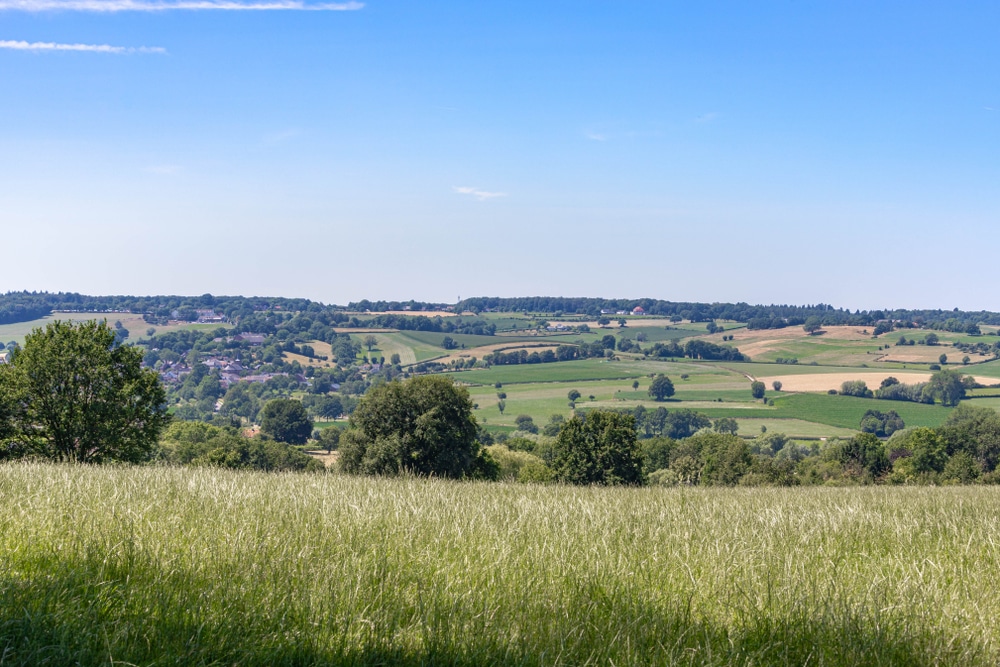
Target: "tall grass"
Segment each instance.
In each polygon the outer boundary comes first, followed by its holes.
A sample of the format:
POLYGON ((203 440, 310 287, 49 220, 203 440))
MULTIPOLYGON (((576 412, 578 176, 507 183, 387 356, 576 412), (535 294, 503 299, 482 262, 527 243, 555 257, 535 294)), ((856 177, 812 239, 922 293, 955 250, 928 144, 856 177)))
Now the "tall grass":
POLYGON ((0 664, 299 665, 319 664, 574 665, 590 664, 775 665, 986 665, 1000 661, 1000 493, 990 488, 602 489, 243 473, 204 469, 77 467, 18 464, 0 468, 0 664))

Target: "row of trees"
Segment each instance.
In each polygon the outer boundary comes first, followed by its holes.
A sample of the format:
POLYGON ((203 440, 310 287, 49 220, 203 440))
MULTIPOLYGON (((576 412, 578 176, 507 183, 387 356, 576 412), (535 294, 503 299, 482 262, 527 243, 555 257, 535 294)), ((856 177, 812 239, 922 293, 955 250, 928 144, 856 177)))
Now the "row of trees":
POLYGON ((859 397, 933 404, 939 402, 945 406, 957 406, 965 397, 968 390, 979 386, 971 376, 963 376, 960 372, 953 370, 941 370, 932 375, 928 382, 911 384, 906 384, 891 376, 884 379, 878 390, 872 391, 863 380, 843 382, 838 393, 842 395, 859 397))
POLYGON ((708 322, 716 320, 729 320, 747 323, 749 329, 767 329, 791 326, 803 326, 809 318, 816 317, 821 325, 845 325, 875 327, 882 321, 893 322, 902 327, 914 326, 958 332, 968 332, 978 324, 1000 324, 1000 313, 988 311, 931 310, 903 309, 890 310, 852 311, 824 304, 806 305, 752 305, 744 303, 717 303, 673 302, 654 299, 615 299, 548 297, 522 297, 514 298, 478 297, 461 301, 455 308, 459 310, 575 314, 599 317, 602 311, 629 312, 640 306, 646 314, 661 317, 676 317, 694 322, 708 322))

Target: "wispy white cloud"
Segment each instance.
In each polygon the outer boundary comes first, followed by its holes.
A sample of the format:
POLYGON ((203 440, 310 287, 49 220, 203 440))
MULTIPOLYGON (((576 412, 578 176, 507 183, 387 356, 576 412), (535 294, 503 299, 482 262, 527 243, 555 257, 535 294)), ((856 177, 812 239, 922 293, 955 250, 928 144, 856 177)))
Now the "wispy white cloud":
POLYGON ((193 11, 207 10, 238 11, 350 11, 359 10, 364 7, 364 3, 352 0, 345 2, 307 2, 301 0, 93 0, 0 0, 0 11, 15 11, 38 12, 61 11, 110 13, 123 12, 160 12, 180 10, 193 11))
POLYGON ((608 140, 607 135, 597 132, 588 132, 583 133, 585 137, 590 140, 603 142, 608 140))
POLYGON ((496 198, 506 197, 508 193, 500 192, 493 192, 485 191, 472 187, 460 187, 456 186, 452 189, 457 193, 472 196, 481 201, 485 201, 496 198))
POLYGON ((721 114, 717 112, 708 112, 703 114, 695 119, 695 123, 708 123, 713 121, 719 118, 721 114))
POLYGON ((997 110, 993 107, 987 106, 983 106, 984 110, 990 111, 994 111, 997 110))
POLYGON ((120 54, 137 53, 166 54, 166 50, 160 47, 125 47, 108 45, 41 42, 35 42, 4 40, 0 40, 0 49, 27 51, 62 51, 120 54))

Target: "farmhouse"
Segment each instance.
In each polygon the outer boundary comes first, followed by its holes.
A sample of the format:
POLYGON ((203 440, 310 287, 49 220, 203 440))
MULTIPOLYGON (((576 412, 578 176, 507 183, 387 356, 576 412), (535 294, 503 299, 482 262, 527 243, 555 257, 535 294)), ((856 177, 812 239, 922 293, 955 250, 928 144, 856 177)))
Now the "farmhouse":
POLYGON ((635 315, 646 315, 645 311, 641 306, 637 306, 632 310, 632 314, 635 315))
POLYGON ((224 322, 223 316, 216 314, 214 310, 210 309, 197 309, 196 311, 198 323, 220 323, 224 322))

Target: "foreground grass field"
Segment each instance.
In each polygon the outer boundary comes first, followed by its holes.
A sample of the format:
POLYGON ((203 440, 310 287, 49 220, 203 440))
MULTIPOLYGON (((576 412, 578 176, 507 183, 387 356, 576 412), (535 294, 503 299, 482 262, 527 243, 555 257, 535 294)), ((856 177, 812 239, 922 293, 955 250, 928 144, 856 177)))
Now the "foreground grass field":
POLYGON ((203 469, 147 469, 4 465, 0 475, 0 652, 3 664, 284 665, 336 664, 707 665, 988 665, 1000 661, 1000 493, 993 488, 601 489, 237 473, 203 469))

